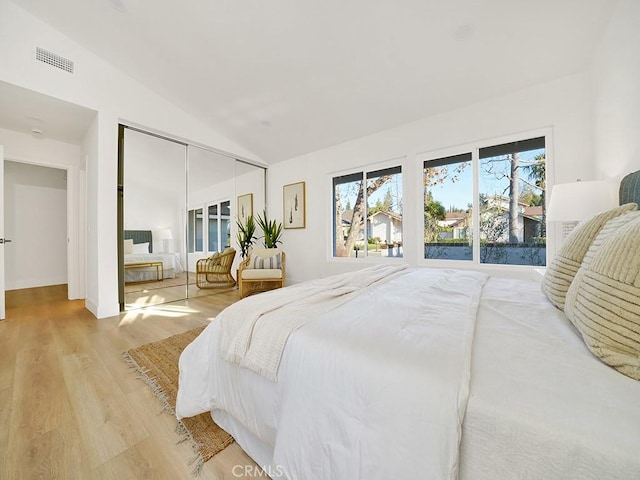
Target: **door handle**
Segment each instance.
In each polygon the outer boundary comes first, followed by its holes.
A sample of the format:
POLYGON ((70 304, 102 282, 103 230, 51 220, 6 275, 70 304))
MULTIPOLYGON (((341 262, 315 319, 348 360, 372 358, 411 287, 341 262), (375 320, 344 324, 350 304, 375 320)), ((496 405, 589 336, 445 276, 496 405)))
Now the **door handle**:
POLYGON ((6 243, 10 243, 13 241, 9 239, 0 238, 0 244, 6 243))

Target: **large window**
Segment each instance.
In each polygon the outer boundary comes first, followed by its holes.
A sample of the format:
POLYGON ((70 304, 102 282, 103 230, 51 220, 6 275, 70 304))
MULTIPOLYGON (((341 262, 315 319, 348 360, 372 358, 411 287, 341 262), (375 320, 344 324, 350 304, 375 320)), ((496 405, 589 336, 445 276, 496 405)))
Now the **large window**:
POLYGON ((352 257, 356 258, 373 257, 402 257, 403 240, 402 221, 402 179, 401 166, 366 172, 362 171, 333 178, 334 215, 333 242, 334 257, 352 257))
POLYGON ((212 252, 221 251, 230 245, 230 202, 229 200, 208 205, 208 252, 212 252))
POLYGON ((454 156, 426 160, 423 165, 424 177, 424 257, 428 259, 442 259, 472 261, 477 263, 544 266, 546 262, 546 219, 545 204, 546 170, 545 137, 538 137, 530 139, 474 149, 454 156))

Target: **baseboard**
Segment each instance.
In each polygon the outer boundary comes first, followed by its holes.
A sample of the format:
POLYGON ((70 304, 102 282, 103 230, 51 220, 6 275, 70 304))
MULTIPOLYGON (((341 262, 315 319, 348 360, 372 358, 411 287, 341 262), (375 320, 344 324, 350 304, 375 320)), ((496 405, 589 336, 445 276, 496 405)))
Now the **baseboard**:
POLYGON ((97 319, 98 317, 98 306, 94 302, 87 298, 86 300, 85 298, 85 308, 91 312, 97 319))
POLYGON ((53 277, 55 278, 37 279, 31 279, 17 280, 13 281, 7 280, 5 282, 5 290, 15 290, 41 287, 57 285, 67 284, 67 280, 66 277, 53 277))

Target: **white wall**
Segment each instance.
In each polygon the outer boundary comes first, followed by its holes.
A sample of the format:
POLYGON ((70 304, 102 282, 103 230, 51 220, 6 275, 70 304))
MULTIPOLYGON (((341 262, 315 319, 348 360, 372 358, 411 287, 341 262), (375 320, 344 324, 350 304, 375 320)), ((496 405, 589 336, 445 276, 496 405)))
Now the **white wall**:
POLYGON ((507 136, 542 129, 549 129, 552 133, 552 144, 547 146, 549 157, 548 176, 551 182, 568 182, 579 178, 588 179, 593 177, 593 161, 591 143, 591 117, 588 74, 572 76, 435 116, 273 165, 269 170, 268 202, 270 214, 282 220, 282 185, 306 180, 306 208, 307 228, 298 230, 285 230, 283 247, 287 253, 287 277, 293 283, 358 267, 363 264, 347 259, 331 259, 332 204, 331 178, 334 173, 369 164, 395 159, 402 164, 405 182, 403 206, 404 222, 404 260, 413 265, 421 262, 421 246, 418 241, 421 236, 422 217, 421 166, 417 158, 420 153, 438 150, 462 144, 507 136))
POLYGON ((65 277, 68 284, 68 295, 70 299, 84 298, 84 281, 80 275, 85 269, 85 262, 78 245, 84 244, 81 238, 82 232, 79 222, 80 212, 84 212, 84 204, 79 205, 79 184, 81 157, 81 150, 79 146, 46 139, 35 139, 29 135, 0 128, 0 144, 4 145, 5 159, 30 164, 58 168, 66 170, 67 176, 66 207, 67 215, 65 222, 67 229, 68 241, 66 251, 67 264, 65 277))
POLYGON ((621 0, 616 8, 593 60, 591 71, 593 86, 593 100, 596 178, 619 180, 625 174, 640 169, 640 3, 636 0, 621 0))
POLYGON ((10 2, 0 1, 0 80, 39 92, 98 111, 98 119, 92 127, 89 141, 83 142, 83 154, 87 160, 86 171, 86 216, 87 250, 86 306, 99 318, 119 314, 118 295, 116 223, 117 198, 114 192, 117 179, 117 122, 133 124, 229 152, 241 158, 258 159, 240 146, 215 132, 199 121, 94 55, 83 47, 10 2), (34 46, 40 46, 75 61, 76 73, 71 75, 33 60, 34 46))
POLYGON ((13 240, 5 249, 5 278, 7 290, 63 284, 67 283, 67 186, 66 171, 58 169, 5 161, 4 191, 5 199, 5 236, 13 240))
POLYGON ((157 234, 162 229, 170 228, 174 239, 166 242, 167 251, 178 252, 183 250, 184 210, 186 186, 185 166, 186 146, 166 140, 127 129, 125 133, 124 146, 124 229, 129 230, 153 230, 153 252, 163 252, 165 247, 157 234))

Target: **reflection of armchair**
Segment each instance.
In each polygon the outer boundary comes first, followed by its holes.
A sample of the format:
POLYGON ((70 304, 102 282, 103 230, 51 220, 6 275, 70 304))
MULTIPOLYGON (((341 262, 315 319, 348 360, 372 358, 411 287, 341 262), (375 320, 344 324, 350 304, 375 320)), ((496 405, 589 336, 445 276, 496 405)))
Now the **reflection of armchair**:
POLYGON ((205 288, 228 287, 235 285, 236 282, 231 274, 231 269, 236 253, 235 249, 228 247, 221 253, 216 252, 212 256, 198 260, 196 264, 196 284, 198 288, 205 288))
POLYGON ((286 257, 283 251, 275 249, 254 249, 248 257, 239 264, 238 275, 238 284, 240 297, 242 298, 252 293, 260 292, 274 289, 284 287, 285 283, 285 269, 286 257))

